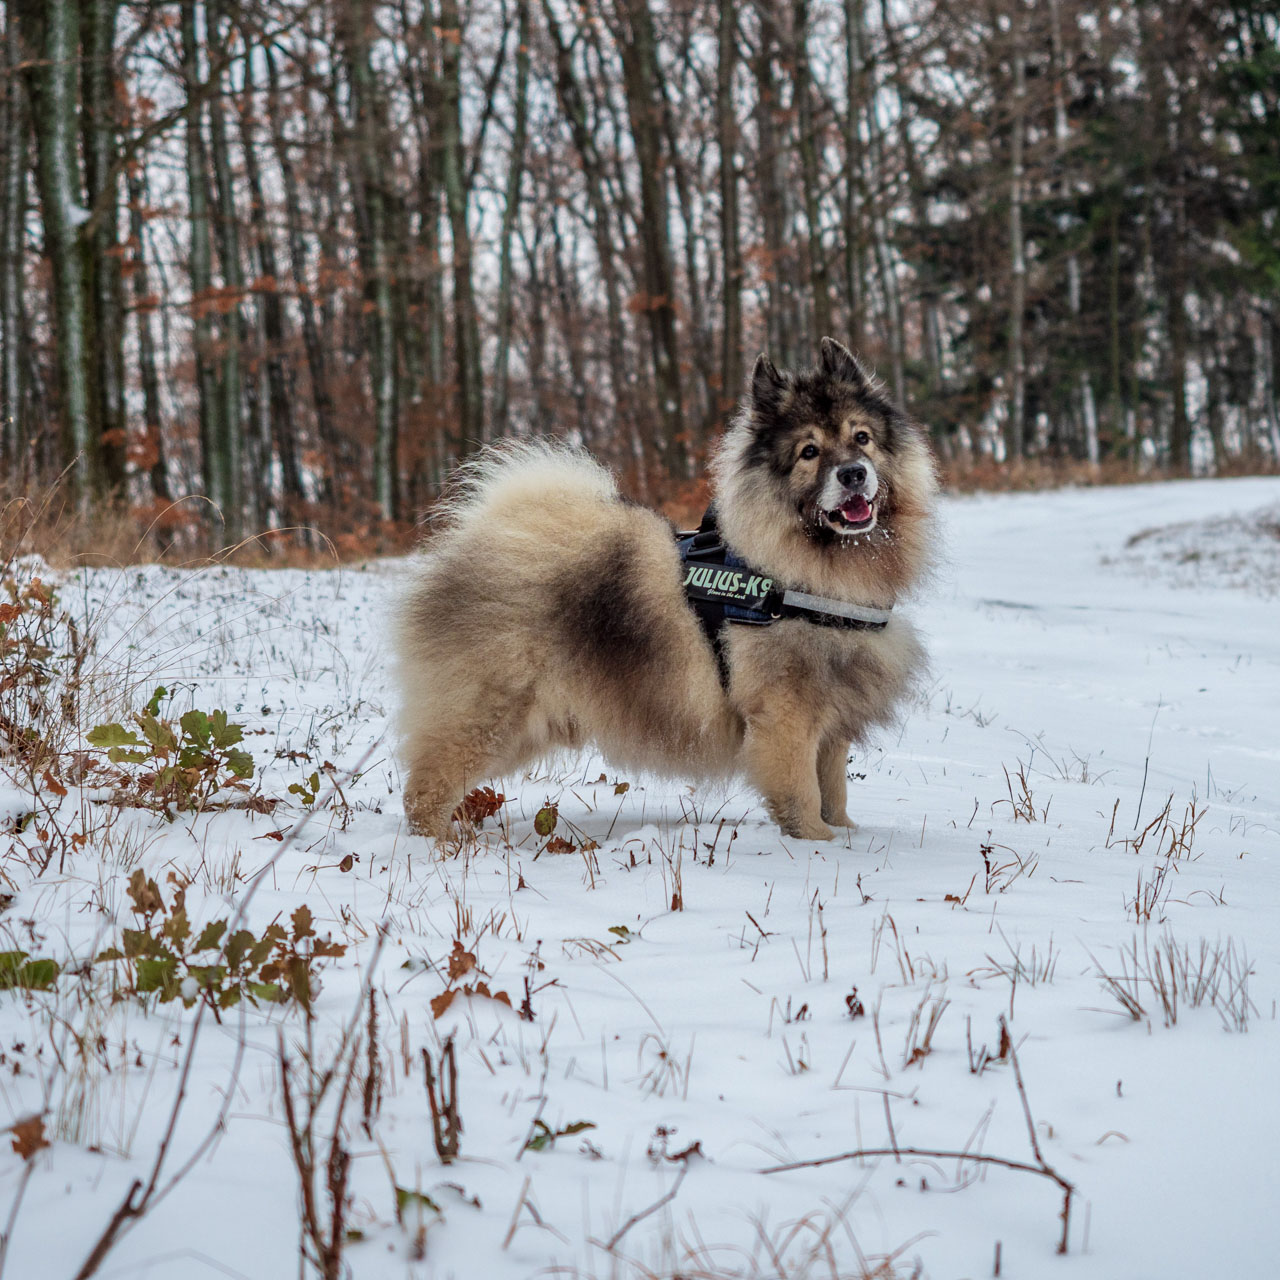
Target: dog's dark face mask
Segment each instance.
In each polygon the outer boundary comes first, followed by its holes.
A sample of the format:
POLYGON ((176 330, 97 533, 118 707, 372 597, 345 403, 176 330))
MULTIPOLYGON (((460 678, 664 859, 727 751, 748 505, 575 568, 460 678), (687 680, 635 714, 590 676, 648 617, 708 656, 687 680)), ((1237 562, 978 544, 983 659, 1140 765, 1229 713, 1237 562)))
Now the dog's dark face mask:
POLYGON ((823 338, 819 365, 793 373, 777 370, 765 354, 759 357, 754 368, 747 404, 752 441, 744 460, 747 466, 769 481, 770 489, 811 537, 826 544, 855 546, 878 528, 883 538, 892 528, 895 470, 905 433, 916 429, 877 389, 851 352, 833 339, 823 338))

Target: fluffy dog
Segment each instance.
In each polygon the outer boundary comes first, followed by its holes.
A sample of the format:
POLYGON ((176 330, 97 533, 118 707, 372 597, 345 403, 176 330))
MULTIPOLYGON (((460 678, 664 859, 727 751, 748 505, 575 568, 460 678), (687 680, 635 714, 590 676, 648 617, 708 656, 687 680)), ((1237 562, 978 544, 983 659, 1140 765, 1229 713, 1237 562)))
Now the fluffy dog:
MULTIPOLYGON (((846 807, 848 748, 893 720, 924 667, 924 652, 911 625, 895 613, 884 630, 843 630, 792 617, 765 627, 727 624, 722 635, 728 677, 723 685, 713 649, 683 594, 683 572, 669 523, 620 497, 611 475, 580 451, 541 440, 489 450, 461 469, 440 530, 416 563, 395 627, 401 739, 408 771, 404 805, 412 829, 441 839, 449 833, 451 815, 467 790, 486 778, 508 774, 553 751, 593 744, 617 767, 699 778, 745 773, 785 834, 807 840, 830 839, 833 826, 852 826, 846 807)), ((762 355, 754 367, 750 389, 711 462, 714 500, 724 540, 741 559, 779 585, 853 604, 890 609, 919 582, 930 562, 936 475, 924 432, 888 400, 846 347, 824 338, 817 368, 781 373, 762 355)))

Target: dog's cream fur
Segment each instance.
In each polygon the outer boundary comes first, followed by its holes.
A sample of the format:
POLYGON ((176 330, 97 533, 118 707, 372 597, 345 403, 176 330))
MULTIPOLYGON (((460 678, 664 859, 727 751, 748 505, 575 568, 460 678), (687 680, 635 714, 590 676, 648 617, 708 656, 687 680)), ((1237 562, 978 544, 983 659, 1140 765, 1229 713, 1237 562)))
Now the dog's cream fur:
MULTIPOLYGON (((405 806, 412 828, 441 839, 463 794, 485 779, 508 774, 555 750, 593 744, 616 766, 697 778, 745 772, 786 834, 805 839, 830 839, 833 826, 846 826, 846 764, 849 745, 891 721, 924 664, 923 650, 911 625, 896 613, 883 632, 828 629, 794 618, 767 627, 727 626, 725 634, 730 680, 725 691, 711 647, 684 597, 682 569, 669 525, 660 516, 622 500, 609 473, 581 452, 547 441, 490 449, 464 467, 438 533, 418 560, 394 628, 401 702, 398 726, 408 767, 405 806)), ((876 528, 861 539, 815 541, 795 512, 795 475, 783 479, 748 461, 750 441, 761 426, 748 407, 728 431, 712 467, 716 502, 725 539, 746 561, 783 585, 860 604, 892 607, 926 569, 936 478, 923 435, 901 419, 891 453, 873 444, 854 451, 873 460, 885 504, 876 528)), ((865 418, 853 412, 823 438, 832 449, 865 418)))

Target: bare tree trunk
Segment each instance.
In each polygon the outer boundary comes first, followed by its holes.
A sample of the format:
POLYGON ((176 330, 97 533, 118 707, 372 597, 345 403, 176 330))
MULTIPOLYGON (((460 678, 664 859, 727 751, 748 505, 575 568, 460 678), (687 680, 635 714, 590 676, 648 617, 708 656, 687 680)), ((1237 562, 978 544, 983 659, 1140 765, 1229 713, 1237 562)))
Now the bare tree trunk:
POLYGON ((245 66, 245 82, 239 118, 246 173, 250 197, 251 246, 255 256, 258 279, 256 297, 265 368, 271 440, 280 465, 284 506, 287 519, 294 520, 305 496, 299 460, 293 407, 296 387, 293 368, 286 355, 286 330, 274 240, 266 214, 266 201, 253 121, 254 85, 252 75, 253 58, 248 57, 245 66))
POLYGON ((1154 59, 1150 71, 1156 86, 1155 116, 1164 153, 1160 157, 1164 175, 1165 215, 1155 233, 1160 259, 1156 281, 1162 278, 1169 345, 1169 378, 1172 407, 1169 446, 1169 463, 1174 470, 1187 470, 1191 463, 1191 426, 1187 411, 1187 369, 1189 340, 1187 307, 1188 235, 1185 159, 1183 154, 1190 87, 1174 61, 1177 55, 1169 30, 1156 17, 1146 35, 1154 59))
POLYGON ((1266 404, 1267 426, 1272 466, 1280 462, 1280 306, 1273 299, 1265 313, 1265 339, 1264 392, 1266 404))
MULTIPOLYGON (((917 141, 912 134, 905 107, 911 96, 904 56, 887 0, 880 0, 881 22, 887 47, 893 87, 899 103, 897 134, 908 199, 916 228, 928 226, 927 178, 921 169, 916 152, 917 141)), ((922 314, 921 332, 923 361, 927 374, 926 397, 935 394, 943 378, 942 327, 939 315, 940 288, 934 265, 926 258, 915 264, 916 290, 922 314)), ((899 344, 905 348, 905 334, 899 344)))
POLYGON ((1108 291, 1109 384, 1108 401, 1108 422, 1113 442, 1118 440, 1123 429, 1122 350, 1120 294, 1120 195, 1113 194, 1109 220, 1108 291))
MULTIPOLYGON (((444 325, 445 313, 442 260, 443 230, 443 170, 440 142, 440 122, 442 91, 439 68, 439 31, 430 6, 424 6, 417 27, 407 26, 407 54, 403 76, 413 109, 413 125, 417 141, 418 253, 423 265, 422 304, 425 309, 424 377, 433 390, 442 388, 446 382, 444 325)), ((447 462, 442 439, 437 441, 437 452, 442 468, 447 462)))
MULTIPOLYGON (((1061 175, 1060 195, 1064 202, 1070 194, 1066 174, 1068 129, 1064 82, 1065 73, 1061 15, 1061 0, 1050 0, 1050 21, 1055 151, 1061 175)), ((1085 429, 1085 451, 1087 460, 1096 467, 1100 457, 1097 412, 1092 382, 1087 369, 1082 368, 1078 375, 1081 418, 1085 429)), ((1073 248, 1067 257, 1067 286, 1069 310, 1078 327, 1081 310, 1081 275, 1078 255, 1073 248)))
POLYGON ((861 350, 865 343, 865 327, 863 277, 863 220, 859 202, 860 181, 863 170, 863 150, 859 124, 865 104, 862 68, 863 50, 863 0, 844 0, 845 36, 846 103, 843 124, 845 150, 844 215, 843 235, 849 335, 855 350, 861 350))
POLYGON ((366 283, 368 350, 374 409, 373 489, 375 502, 383 519, 394 520, 399 516, 397 344, 395 340, 388 256, 388 200, 382 183, 388 180, 391 159, 382 153, 389 144, 380 94, 369 52, 374 20, 369 0, 363 0, 338 10, 339 36, 349 76, 353 120, 348 135, 350 181, 356 197, 361 262, 366 283))
POLYGON ((674 180, 683 229, 683 245, 687 296, 688 334, 686 341, 690 351, 691 362, 697 373, 696 403, 686 406, 686 419, 691 419, 698 430, 698 444, 703 444, 711 426, 712 406, 712 386, 715 379, 713 349, 707 323, 702 276, 698 261, 698 213, 686 162, 681 152, 681 141, 678 126, 664 82, 660 78, 657 83, 671 172, 674 180))
POLYGON ((631 403, 633 393, 628 379, 624 343, 626 331, 622 307, 614 227, 605 193, 606 179, 603 164, 590 129, 581 88, 574 72, 572 51, 562 34, 550 0, 542 0, 543 11, 556 56, 556 93, 583 170, 587 199, 592 215, 592 232, 606 299, 607 346, 612 398, 639 449, 637 464, 639 485, 644 486, 646 469, 637 416, 631 403))
MULTIPOLYGON (((221 309, 221 408, 218 416, 221 434, 217 450, 223 474, 223 511, 228 541, 235 543, 242 538, 244 523, 245 487, 243 448, 241 353, 243 342, 243 318, 241 303, 245 287, 240 254, 239 228, 231 170, 226 123, 221 93, 215 93, 209 100, 210 148, 216 191, 215 235, 225 296, 221 309)), ((223 22, 222 0, 211 0, 206 7, 206 21, 211 47, 220 47, 229 34, 223 22)), ((222 73, 218 72, 218 88, 222 89, 222 73)))
POLYGON ((1025 452, 1025 356, 1023 327, 1026 301, 1026 266, 1022 216, 1024 196, 1024 154, 1026 119, 1026 81, 1024 33, 1020 16, 1015 7, 1012 30, 1014 83, 1010 170, 1010 208, 1009 223, 1011 276, 1008 365, 1010 386, 1007 435, 1007 450, 1013 460, 1021 459, 1025 452))
POLYGON ((575 282, 571 284, 557 210, 553 208, 551 214, 553 268, 561 314, 561 329, 566 338, 565 345, 570 374, 570 390, 575 404, 578 436, 585 444, 592 445, 590 416, 588 410, 586 377, 582 354, 582 344, 572 337, 582 329, 576 302, 578 292, 575 282))
POLYGON ((1169 343, 1172 414, 1170 445, 1170 463, 1175 470, 1189 469, 1191 465, 1191 425, 1187 411, 1187 373, 1189 338, 1189 321, 1187 311, 1188 275, 1188 235, 1186 164, 1183 151, 1186 123, 1188 89, 1179 70, 1162 57, 1159 69, 1162 77, 1162 118, 1166 123, 1165 137, 1169 139, 1169 153, 1166 163, 1172 169, 1168 192, 1173 224, 1167 231, 1168 265, 1166 280, 1166 302, 1169 343), (1165 75, 1167 66, 1179 87, 1176 98, 1165 75))
POLYGON ((720 370, 720 396, 716 409, 721 415, 731 409, 743 391, 743 321, 742 304, 743 272, 739 225, 739 189, 737 149, 738 135, 733 82, 737 65, 737 33, 738 13, 736 0, 721 0, 719 10, 716 114, 721 204, 721 233, 723 313, 720 370))
POLYGON ((641 196, 640 238, 644 271, 644 307, 648 322, 656 391, 667 466, 672 475, 686 475, 690 457, 684 429, 681 381, 676 334, 676 292, 671 257, 662 141, 660 76, 654 27, 647 0, 614 0, 614 13, 623 67, 623 78, 641 196))
POLYGON ((1172 405, 1172 418, 1170 442, 1170 463, 1175 470, 1188 469, 1191 462, 1191 431, 1187 408, 1188 323, 1186 308, 1186 217, 1184 197, 1180 191, 1174 198, 1174 218, 1166 299, 1169 332, 1170 374, 1172 405))
MULTIPOLYGON (((412 107, 412 118, 417 144, 417 229, 416 253, 420 274, 413 282, 412 304, 421 312, 417 325, 422 328, 422 389, 435 403, 446 385, 444 328, 446 313, 444 297, 442 259, 443 177, 439 133, 441 87, 438 66, 438 32, 429 6, 423 9, 417 26, 406 25, 406 55, 403 76, 412 107)), ((429 449, 432 489, 438 492, 452 459, 452 449, 438 409, 434 416, 435 431, 429 449)))
POLYGON ((121 492, 125 483, 126 423, 124 396, 124 326, 118 226, 119 180, 116 165, 118 141, 116 78, 114 72, 114 49, 119 0, 81 0, 83 60, 83 108, 81 117, 87 208, 100 209, 83 244, 91 298, 89 341, 94 363, 94 381, 104 483, 114 491, 121 492))
POLYGON ((813 302, 813 331, 810 335, 810 346, 832 332, 829 274, 822 240, 820 199, 822 174, 819 158, 808 47, 809 0, 792 0, 794 88, 799 134, 799 144, 808 248, 809 276, 813 302))
POLYGON ((798 353, 791 253, 790 220, 784 175, 784 153, 777 131, 781 107, 773 63, 777 44, 776 19, 771 5, 759 0, 755 3, 759 21, 759 44, 752 56, 752 68, 756 84, 755 118, 757 139, 756 200, 762 220, 767 300, 766 327, 768 348, 776 363, 786 366, 794 364, 798 353))
POLYGON ((546 434, 551 428, 551 413, 547 398, 545 369, 547 358, 548 330, 539 261, 543 218, 538 218, 532 243, 522 234, 521 242, 525 257, 529 291, 529 324, 528 369, 533 408, 532 429, 536 435, 546 434))
POLYGON ((506 193, 500 237, 497 338, 492 415, 492 433, 496 438, 505 435, 508 429, 509 403, 509 358, 513 323, 512 250, 515 226, 519 212, 527 136, 530 23, 530 0, 517 0, 518 17, 515 98, 515 108, 510 155, 508 160, 506 193))
POLYGON ((307 259, 297 175, 290 153, 281 112, 280 87, 273 50, 269 44, 262 48, 268 79, 266 99, 273 149, 281 175, 288 237, 290 268, 302 322, 302 337, 311 387, 317 431, 325 463, 319 491, 323 500, 331 500, 339 463, 339 455, 323 346, 307 271, 307 259))
POLYGON ((89 342, 92 300, 86 288, 84 252, 80 228, 89 217, 83 201, 77 146, 77 70, 79 50, 79 16, 77 0, 18 0, 9 10, 19 24, 31 101, 37 153, 37 182, 41 200, 46 254, 51 262, 64 465, 70 465, 77 501, 83 508, 102 490, 101 441, 92 381, 93 360, 89 342))
POLYGON ((183 0, 181 12, 182 61, 188 104, 186 123, 186 168, 190 237, 189 264, 203 480, 206 495, 222 512, 225 519, 229 509, 228 470, 223 449, 222 406, 215 366, 215 334, 211 308, 212 258, 207 157, 203 133, 203 86, 200 73, 196 18, 197 0, 183 0))
POLYGON ((462 132, 462 27, 457 0, 441 0, 440 11, 442 101, 440 121, 443 176, 452 252, 455 361, 457 369, 459 412, 459 453, 465 455, 484 441, 485 421, 478 324, 473 281, 473 251, 468 219, 470 204, 462 132))
POLYGON ((132 168, 128 174, 129 225, 132 246, 131 279, 135 322, 137 327, 138 363, 143 399, 143 416, 146 450, 151 457, 148 473, 152 492, 157 499, 171 501, 173 495, 167 472, 153 317, 157 302, 152 296, 145 244, 145 224, 143 213, 147 200, 144 178, 141 168, 132 168))
POLYGON ((27 194, 28 126, 18 69, 21 59, 16 21, 11 9, 5 17, 2 96, 0 100, 0 460, 10 475, 25 471, 27 437, 23 385, 23 345, 26 338, 22 304, 27 194))
POLYGON ((869 195, 872 242, 884 305, 884 318, 887 329, 886 341, 890 362, 890 380, 895 397, 901 404, 905 399, 905 331, 897 269, 885 211, 889 173, 877 109, 877 85, 874 64, 869 57, 866 63, 871 78, 865 109, 869 146, 864 150, 865 182, 869 195))

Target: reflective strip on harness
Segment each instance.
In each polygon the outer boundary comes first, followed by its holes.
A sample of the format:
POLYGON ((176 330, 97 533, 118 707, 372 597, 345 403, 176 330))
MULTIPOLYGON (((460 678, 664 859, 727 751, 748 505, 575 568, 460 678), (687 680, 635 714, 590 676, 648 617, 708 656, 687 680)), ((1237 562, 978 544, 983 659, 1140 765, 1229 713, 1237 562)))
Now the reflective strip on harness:
POLYGON ((782 600, 784 609, 792 608, 808 612, 825 614, 867 624, 871 627, 882 627, 887 625, 892 616, 890 611, 848 603, 834 599, 815 596, 799 591, 785 590, 782 600))

